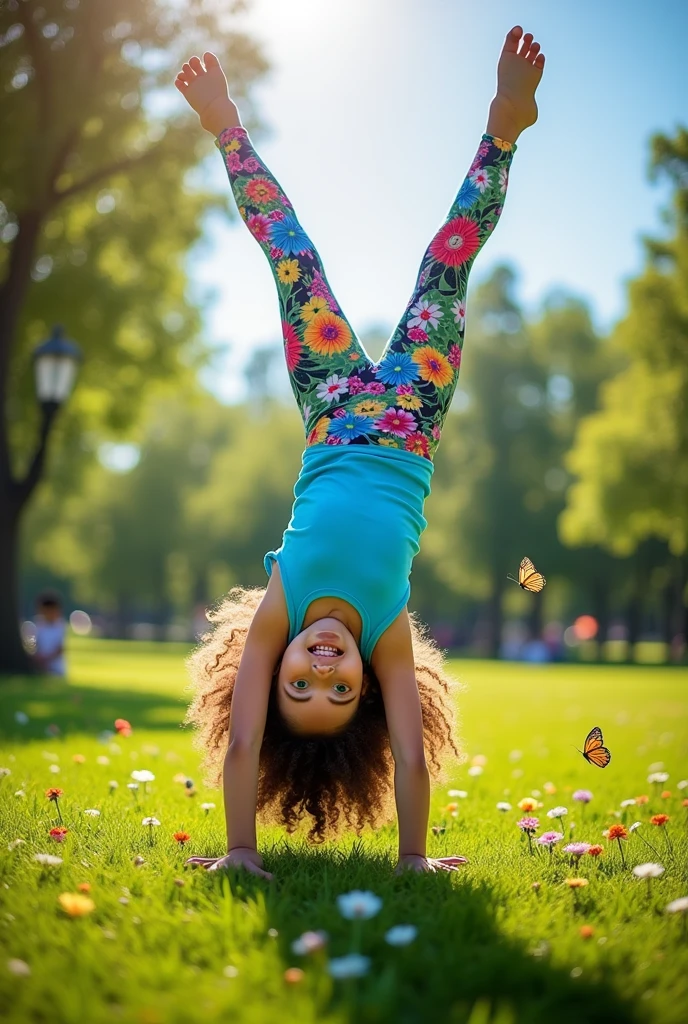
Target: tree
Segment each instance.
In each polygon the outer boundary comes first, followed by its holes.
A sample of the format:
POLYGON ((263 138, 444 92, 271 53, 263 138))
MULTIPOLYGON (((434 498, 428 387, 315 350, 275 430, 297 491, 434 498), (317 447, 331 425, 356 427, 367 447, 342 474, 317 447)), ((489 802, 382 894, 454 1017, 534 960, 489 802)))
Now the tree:
MULTIPOLYGON (((226 200, 188 186, 187 173, 208 150, 193 121, 160 98, 162 88, 171 97, 174 72, 188 53, 219 45, 236 96, 241 99, 266 64, 257 46, 232 28, 232 17, 244 4, 231 2, 224 10, 210 0, 189 0, 183 7, 160 0, 40 0, 9 0, 0 11, 0 228, 0 671, 27 670, 28 664, 19 640, 16 596, 17 542, 20 518, 36 484, 44 447, 35 445, 36 418, 29 380, 30 349, 52 323, 60 320, 79 341, 86 354, 83 378, 62 427, 66 443, 76 450, 79 438, 102 429, 120 431, 133 421, 150 384, 182 377, 201 354, 198 313, 187 297, 183 258, 201 231, 204 213, 226 200)), ((63 462, 65 486, 80 461, 63 462)))
MULTIPOLYGON (((576 478, 560 521, 562 537, 570 545, 597 543, 618 554, 629 555, 651 537, 664 541, 670 553, 668 590, 678 604, 671 617, 683 620, 680 629, 686 633, 686 586, 688 579, 688 304, 688 130, 681 128, 673 139, 658 134, 652 141, 651 173, 668 175, 674 187, 671 220, 674 236, 666 240, 646 240, 647 260, 644 272, 630 284, 628 313, 617 327, 611 340, 626 364, 602 389, 599 409, 581 422, 567 464, 576 478)), ((645 579, 637 585, 644 590, 645 579)))

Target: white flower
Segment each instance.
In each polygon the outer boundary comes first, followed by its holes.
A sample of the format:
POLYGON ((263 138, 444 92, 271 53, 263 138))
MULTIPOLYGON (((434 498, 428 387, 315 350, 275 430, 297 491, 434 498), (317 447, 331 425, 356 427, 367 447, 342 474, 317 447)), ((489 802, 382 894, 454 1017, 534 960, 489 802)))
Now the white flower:
POLYGON ((110 764, 110 761, 108 757, 104 755, 99 755, 96 759, 96 763, 102 766, 106 766, 110 764))
POLYGON ((201 808, 207 813, 210 811, 215 809, 216 805, 212 802, 206 802, 201 804, 201 808))
POLYGON ((470 177, 470 181, 476 185, 481 193, 484 193, 489 185, 489 178, 488 167, 480 167, 470 177))
POLYGON ((682 790, 688 787, 688 780, 683 779, 685 780, 680 780, 677 784, 677 789, 682 790))
POLYGON ((556 785, 552 782, 548 781, 543 784, 543 789, 546 795, 553 795, 556 791, 556 785))
POLYGON ((14 796, 19 799, 25 798, 26 794, 24 790, 20 789, 20 790, 15 791, 14 796))
POLYGON ((662 865, 655 863, 644 863, 633 868, 633 874, 639 878, 646 879, 659 877, 663 874, 665 869, 662 865))
POLYGON ((90 808, 89 809, 85 809, 83 813, 88 816, 94 818, 99 817, 101 813, 99 809, 90 808))
POLYGON ((457 300, 452 304, 451 311, 454 315, 455 322, 458 324, 460 329, 463 329, 465 324, 466 310, 466 305, 465 300, 461 302, 457 300))
POLYGON ((8 851, 12 852, 20 846, 24 844, 25 840, 21 838, 17 838, 8 844, 8 851))
POLYGON ((328 936, 326 932, 322 931, 306 931, 291 944, 292 952, 298 955, 306 955, 323 949, 328 940, 328 936))
POLYGON ((119 783, 115 780, 110 780, 108 784, 110 790, 114 790, 119 787, 119 783))
POLYGON ((60 772, 60 767, 58 764, 54 763, 49 765, 49 771, 54 774, 56 774, 60 772))
POLYGON ((128 783, 127 786, 132 792, 134 792, 138 791, 139 787, 138 783, 128 783))
POLYGON ((131 774, 131 778, 140 783, 147 783, 155 780, 155 775, 148 770, 134 770, 131 774))
POLYGON ((160 826, 160 821, 154 817, 150 816, 146 817, 142 820, 142 825, 150 827, 160 826))
POLYGON ((10 775, 11 774, 11 770, 9 768, 1 767, 0 768, 0 777, 5 777, 10 775))
POLYGON ((642 823, 639 821, 634 822, 629 828, 629 832, 633 832, 637 830, 641 825, 642 823))
POLYGON ((361 977, 368 973, 371 963, 370 958, 354 953, 343 957, 335 958, 329 961, 328 967, 328 971, 331 976, 336 979, 344 979, 361 977))
POLYGON ((503 801, 499 801, 496 806, 499 811, 504 812, 508 812, 512 810, 512 806, 509 802, 503 801))
POLYGON ((467 791, 461 790, 453 789, 448 791, 448 796, 456 798, 463 799, 467 798, 468 794, 467 791))
POLYGON ((474 765, 470 767, 469 766, 467 774, 471 777, 478 777, 483 774, 484 770, 482 766, 478 765, 474 765))
POLYGON ((628 799, 622 800, 620 804, 621 808, 628 808, 626 807, 634 806, 636 802, 635 798, 630 798, 628 799))
POLYGON ((326 382, 320 382, 316 389, 316 394, 319 400, 329 404, 341 395, 345 394, 348 390, 348 377, 340 377, 337 373, 326 378, 326 382))
POLYGON ((665 912, 672 913, 684 913, 688 912, 688 896, 684 897, 678 898, 669 903, 665 908, 665 912))
POLYGON ((16 976, 29 976, 31 973, 31 969, 27 962, 20 959, 11 959, 7 961, 7 968, 10 973, 16 976))
POLYGON ((354 890, 346 894, 338 895, 337 900, 338 909, 345 919, 369 919, 376 915, 382 907, 382 900, 370 891, 354 890))
POLYGON ((499 170, 499 184, 500 192, 504 193, 506 191, 508 180, 508 168, 502 166, 499 170))
POLYGON ((473 765, 479 765, 484 767, 487 764, 488 760, 486 756, 481 754, 477 754, 472 758, 471 763, 473 765))
POLYGON ((29 716, 23 711, 19 710, 15 712, 15 720, 18 724, 23 725, 27 724, 29 721, 29 716))
POLYGON ((60 866, 63 862, 62 858, 60 857, 49 854, 41 854, 39 853, 34 855, 33 860, 45 866, 60 866))
POLYGON ((547 812, 547 816, 551 819, 560 818, 565 816, 569 813, 566 807, 558 806, 547 812))
POLYGON ((669 779, 669 773, 661 771, 656 771, 649 774, 647 778, 648 783, 666 783, 669 779))
POLYGON ((437 328, 440 318, 444 315, 438 303, 431 303, 425 299, 421 299, 410 311, 412 318, 407 322, 407 327, 411 328, 417 326, 426 329, 429 327, 437 328))
POLYGON ((389 945, 396 946, 404 946, 409 944, 414 941, 417 935, 417 928, 412 925, 397 925, 388 930, 385 935, 385 940, 389 945))
POLYGON ((233 965, 227 965, 223 970, 223 975, 228 978, 234 978, 238 976, 239 972, 237 967, 233 965))

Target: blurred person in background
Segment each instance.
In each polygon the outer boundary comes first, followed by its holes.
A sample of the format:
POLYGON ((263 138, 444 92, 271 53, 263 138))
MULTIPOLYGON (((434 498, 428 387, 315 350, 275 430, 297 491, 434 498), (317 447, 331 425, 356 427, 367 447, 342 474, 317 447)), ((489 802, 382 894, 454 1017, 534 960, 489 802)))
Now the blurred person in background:
POLYGON ((66 626, 61 600, 58 594, 52 591, 43 591, 36 600, 35 637, 36 644, 33 659, 40 672, 51 675, 62 676, 66 675, 66 667, 64 653, 66 626))

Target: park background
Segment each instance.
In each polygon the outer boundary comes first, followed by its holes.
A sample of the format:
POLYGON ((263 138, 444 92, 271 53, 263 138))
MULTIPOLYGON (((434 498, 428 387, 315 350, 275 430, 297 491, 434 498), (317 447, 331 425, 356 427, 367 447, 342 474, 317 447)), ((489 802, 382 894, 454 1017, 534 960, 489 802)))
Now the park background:
POLYGON ((0 68, 4 77, 1 258, 10 313, 2 316, 2 348, 8 360, 3 447, 16 480, 29 470, 40 422, 30 370, 32 348, 59 322, 84 352, 78 383, 51 431, 46 468, 21 517, 21 617, 31 619, 35 594, 47 585, 63 593, 67 610, 84 609, 105 636, 188 639, 202 629, 203 611, 234 584, 263 585, 262 553, 277 546, 287 520, 303 441, 280 350, 278 313, 269 269, 232 207, 222 162, 169 83, 180 56, 216 38, 247 124, 319 247, 338 299, 372 353, 378 353, 407 301, 424 247, 446 211, 480 138, 494 84, 494 55, 514 17, 535 23, 548 59, 538 124, 521 138, 503 218, 472 273, 462 378, 445 433, 427 511, 430 523, 413 575, 413 606, 448 649, 507 656, 683 659, 686 633, 688 482, 686 395, 687 136, 685 130, 684 5, 495 3, 488 14, 469 3, 410 2, 193 3, 185 19, 177 3, 5 3, 0 68), (532 601, 505 580, 527 553, 549 579, 542 600, 532 601), (97 37, 92 57, 69 49, 77 28, 97 37), (33 13, 20 35, 17 11, 33 13))
POLYGON ((683 2, 495 0, 488 7, 458 0, 0 0, 0 1014, 11 1024, 115 1021, 125 1024, 243 1021, 495 1024, 683 1024, 686 1018, 688 893, 686 656, 688 489, 688 147, 685 58, 688 13, 683 2), (280 352, 278 311, 268 267, 233 208, 221 160, 171 85, 182 60, 211 46, 221 57, 254 142, 289 194, 321 252, 338 299, 372 353, 379 353, 414 284, 418 260, 469 166, 482 131, 502 38, 514 22, 534 31, 547 57, 538 124, 519 140, 504 215, 472 272, 461 382, 439 451, 422 552, 413 569, 413 606, 455 657, 462 758, 433 793, 429 854, 464 853, 471 865, 458 875, 393 876, 395 825, 315 849, 280 829, 260 827, 259 846, 275 882, 183 870, 187 854, 218 855, 225 841, 219 792, 206 788, 190 731, 180 729, 189 696, 184 662, 212 604, 233 584, 263 585, 262 559, 287 524, 303 440, 280 352), (46 586, 59 590, 71 621, 66 681, 32 675, 29 648, 35 596, 46 586), (74 391, 63 404, 37 401, 31 362, 58 323, 83 353, 74 391), (336 896, 352 889, 371 889, 383 902, 374 919, 350 922, 337 911, 336 896), (538 601, 505 580, 528 553, 549 579, 538 601), (603 773, 587 764, 575 749, 598 723, 614 755, 603 773), (540 816, 540 829, 561 828, 561 847, 532 845, 517 821, 529 806, 540 816), (351 951, 370 958, 362 977, 336 980, 332 963, 351 951), (312 928, 328 932, 326 949, 304 958, 292 944, 312 928), (401 923, 417 929, 408 947, 391 947, 386 930, 401 923), (562 848, 571 839, 596 844, 600 857, 567 855, 562 848), (646 876, 632 871, 647 860, 662 862, 646 876))

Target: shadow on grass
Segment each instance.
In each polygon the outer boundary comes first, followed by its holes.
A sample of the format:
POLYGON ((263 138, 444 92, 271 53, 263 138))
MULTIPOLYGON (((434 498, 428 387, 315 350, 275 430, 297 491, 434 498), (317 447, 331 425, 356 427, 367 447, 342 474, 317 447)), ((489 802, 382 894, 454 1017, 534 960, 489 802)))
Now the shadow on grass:
MULTIPOLYGON (((324 1003, 318 1010, 336 1009, 350 1024, 424 1024, 429 1021, 463 1024, 564 1024, 632 1024, 640 1019, 608 984, 571 976, 571 967, 556 967, 549 961, 547 943, 535 934, 527 944, 506 937, 498 928, 499 896, 483 883, 466 875, 437 874, 393 876, 389 859, 355 846, 353 853, 284 845, 265 854, 265 865, 276 877, 271 884, 233 871, 229 876, 233 897, 265 900, 269 926, 277 930, 284 965, 309 966, 291 951, 291 943, 302 931, 323 929, 329 933, 328 956, 341 956, 356 951, 372 958, 370 973, 362 979, 334 982, 330 1004, 324 1003), (356 923, 340 919, 335 902, 337 894, 359 888, 373 891, 383 899, 383 909, 376 918, 356 923), (418 927, 416 942, 402 948, 389 947, 383 936, 392 925, 410 923, 418 927)), ((222 889, 222 876, 207 875, 207 890, 222 889)))
POLYGON ((115 718, 128 719, 137 729, 166 730, 179 726, 183 719, 188 701, 183 696, 178 698, 156 692, 78 686, 74 687, 63 681, 47 677, 36 679, 21 677, 0 677, 0 739, 18 741, 45 738, 48 727, 57 726, 60 732, 55 735, 64 736, 77 732, 86 732, 95 736, 105 730, 112 730, 115 718), (17 722, 15 716, 18 711, 28 715, 29 721, 23 725, 17 722))

